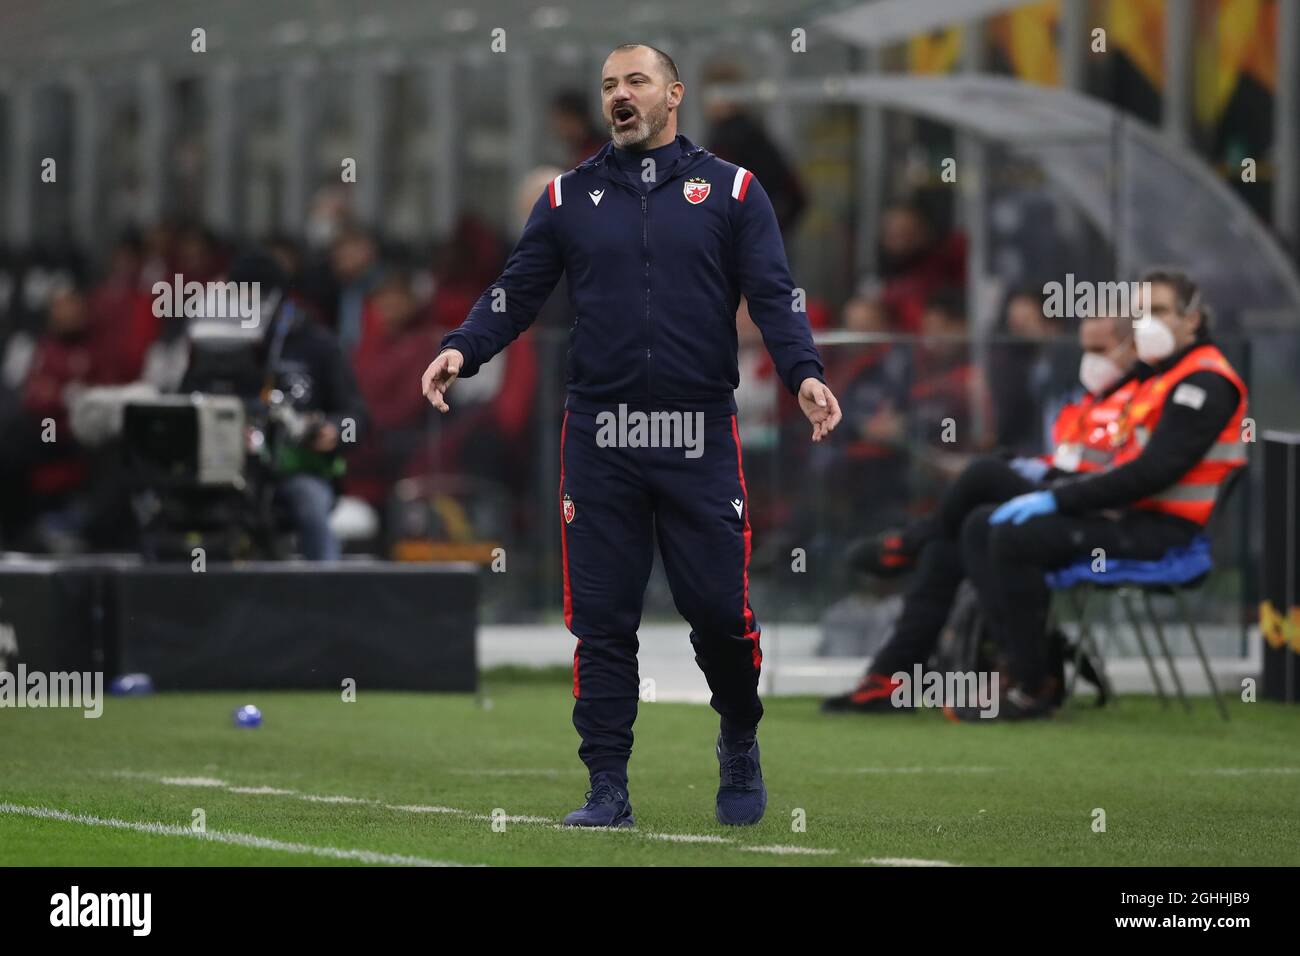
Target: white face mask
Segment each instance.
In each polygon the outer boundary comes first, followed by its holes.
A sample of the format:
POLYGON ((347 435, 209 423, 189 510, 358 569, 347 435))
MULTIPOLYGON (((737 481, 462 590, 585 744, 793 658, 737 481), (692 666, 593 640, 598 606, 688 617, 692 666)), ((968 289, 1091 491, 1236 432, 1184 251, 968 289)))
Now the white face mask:
POLYGON ((1163 322, 1151 316, 1147 316, 1134 323, 1135 343, 1139 359, 1149 364, 1157 363, 1174 353, 1176 343, 1173 331, 1163 322))
POLYGON ((1083 356, 1080 364, 1079 379, 1084 388, 1092 395, 1100 395, 1121 379, 1124 373, 1120 366, 1108 356, 1098 353, 1086 352, 1083 356))

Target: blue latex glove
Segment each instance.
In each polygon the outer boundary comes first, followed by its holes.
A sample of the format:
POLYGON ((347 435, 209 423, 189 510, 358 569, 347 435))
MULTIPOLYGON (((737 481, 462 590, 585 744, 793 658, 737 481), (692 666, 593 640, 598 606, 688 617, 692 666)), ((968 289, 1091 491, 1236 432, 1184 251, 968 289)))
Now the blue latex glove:
POLYGON ((1058 508, 1053 493, 1049 491, 1035 491, 1018 496, 1004 503, 993 512, 989 519, 990 524, 1000 524, 1009 521, 1016 525, 1021 525, 1031 518, 1038 516, 1054 514, 1058 508))
POLYGON ((1017 474, 1029 481, 1040 482, 1051 467, 1049 463, 1038 458, 1017 457, 1010 460, 1009 465, 1017 474))

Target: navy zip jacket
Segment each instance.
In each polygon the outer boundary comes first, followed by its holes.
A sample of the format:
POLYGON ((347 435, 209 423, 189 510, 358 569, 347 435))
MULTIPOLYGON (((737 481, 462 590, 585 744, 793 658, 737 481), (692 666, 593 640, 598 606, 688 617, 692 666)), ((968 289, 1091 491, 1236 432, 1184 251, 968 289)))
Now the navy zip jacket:
POLYGON ((575 319, 570 330, 568 408, 593 413, 613 402, 734 414, 734 390, 738 385, 736 312, 742 292, 783 382, 794 394, 807 376, 823 380, 824 370, 790 274, 780 231, 768 196, 749 171, 724 161, 679 134, 675 154, 660 178, 642 190, 617 163, 611 141, 591 158, 552 181, 537 202, 501 276, 480 297, 461 326, 444 337, 441 348, 455 348, 465 355, 460 377, 470 377, 531 324, 563 272, 575 319))

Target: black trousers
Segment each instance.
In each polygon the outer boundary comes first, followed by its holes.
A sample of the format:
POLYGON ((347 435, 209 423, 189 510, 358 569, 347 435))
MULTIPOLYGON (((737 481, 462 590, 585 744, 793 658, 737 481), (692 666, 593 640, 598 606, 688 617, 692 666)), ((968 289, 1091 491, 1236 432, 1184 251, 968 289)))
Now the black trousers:
POLYGON ((982 505, 971 511, 964 521, 961 534, 960 559, 976 588, 987 624, 1008 658, 1012 683, 1036 693, 1048 672, 1047 644, 1043 639, 1050 601, 1045 572, 1103 552, 1105 558, 1156 559, 1173 547, 1186 545, 1201 529, 1193 522, 1156 512, 1128 509, 1115 516, 1093 514, 1077 516, 1043 515, 1019 525, 1008 523, 990 525, 988 519, 996 505, 982 505))
POLYGON ((943 495, 937 510, 938 533, 923 546, 918 556, 918 564, 905 594, 903 609, 891 637, 878 652, 871 666, 873 672, 889 675, 901 670, 909 672, 916 663, 923 664, 932 654, 949 615, 958 587, 966 575, 962 549, 963 528, 969 515, 979 506, 999 504, 1013 497, 1042 487, 1018 475, 1002 458, 980 458, 969 465, 943 495))
POLYGON ((749 564, 752 546, 748 502, 736 416, 700 414, 695 451, 676 447, 618 447, 607 444, 597 415, 566 410, 561 436, 561 522, 565 623, 577 639, 573 670, 573 723, 581 739, 579 754, 591 774, 608 773, 626 780, 640 693, 638 629, 656 541, 676 608, 690 625, 690 643, 711 691, 711 706, 719 713, 721 732, 733 740, 752 736, 764 712, 758 690, 761 666, 760 627, 749 601, 749 564))

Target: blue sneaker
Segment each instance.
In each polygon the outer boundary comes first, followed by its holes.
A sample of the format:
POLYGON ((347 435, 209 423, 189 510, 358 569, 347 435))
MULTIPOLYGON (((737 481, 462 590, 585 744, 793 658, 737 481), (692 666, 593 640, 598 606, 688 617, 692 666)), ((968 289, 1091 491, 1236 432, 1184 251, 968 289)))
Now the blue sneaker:
POLYGON ((626 789, 618 782, 599 776, 592 780, 592 789, 586 793, 586 805, 566 815, 562 823, 566 826, 622 828, 634 827, 634 821, 630 802, 626 789))
POLYGON ((726 825, 743 826, 758 823, 763 817, 767 801, 767 793, 762 776, 759 747, 756 739, 747 751, 733 751, 726 749, 723 739, 719 734, 716 747, 720 768, 720 785, 717 795, 716 815, 719 822, 726 825))

